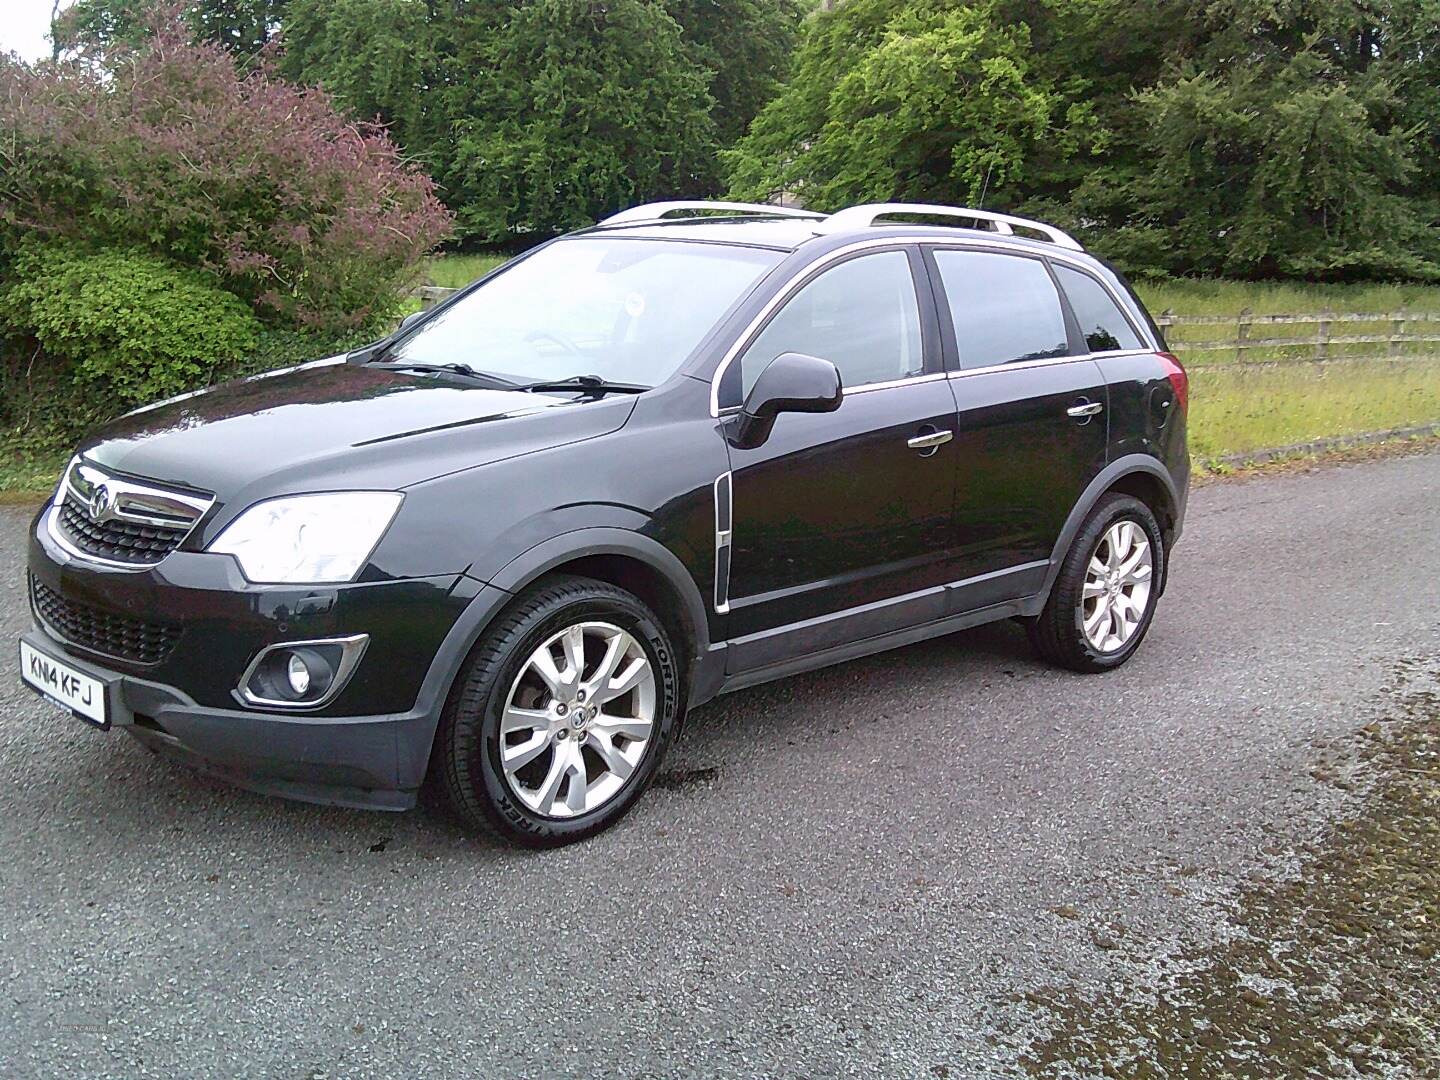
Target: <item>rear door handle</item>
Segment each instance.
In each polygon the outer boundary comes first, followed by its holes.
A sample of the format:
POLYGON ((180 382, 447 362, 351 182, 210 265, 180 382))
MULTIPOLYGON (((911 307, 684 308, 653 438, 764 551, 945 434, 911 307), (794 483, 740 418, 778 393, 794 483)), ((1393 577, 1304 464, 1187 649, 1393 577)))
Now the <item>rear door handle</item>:
POLYGON ((922 450, 932 450, 950 441, 953 437, 953 430, 938 430, 910 438, 906 443, 911 449, 922 450))
POLYGON ((1066 411, 1068 416, 1072 418, 1086 418, 1099 414, 1104 408, 1103 403, 1097 402, 1090 402, 1071 406, 1066 411))

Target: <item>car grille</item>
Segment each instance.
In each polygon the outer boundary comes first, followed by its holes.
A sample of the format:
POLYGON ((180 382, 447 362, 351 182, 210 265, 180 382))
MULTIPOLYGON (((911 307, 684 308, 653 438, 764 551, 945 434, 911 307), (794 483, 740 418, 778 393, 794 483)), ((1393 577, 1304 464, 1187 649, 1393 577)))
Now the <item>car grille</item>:
POLYGON ((65 538, 81 551, 107 559, 143 565, 156 564, 177 547, 189 530, 190 526, 176 527, 145 525, 114 519, 96 524, 75 495, 67 492, 58 517, 58 526, 65 538))
POLYGON ((94 652, 144 665, 153 665, 164 661, 174 649, 182 630, 178 625, 147 621, 103 611, 95 607, 70 600, 32 577, 30 581, 34 610, 42 623, 67 643, 94 652))
POLYGON ((210 506, 210 499, 119 477, 77 458, 67 471, 60 501, 51 516, 51 529, 56 539, 78 556, 87 556, 113 564, 141 568, 155 565, 176 549, 210 506))

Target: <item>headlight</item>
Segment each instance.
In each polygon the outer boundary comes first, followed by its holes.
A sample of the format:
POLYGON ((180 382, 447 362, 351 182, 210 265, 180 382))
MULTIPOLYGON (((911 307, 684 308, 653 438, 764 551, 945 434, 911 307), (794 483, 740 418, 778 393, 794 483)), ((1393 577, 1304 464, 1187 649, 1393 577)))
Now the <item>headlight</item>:
POLYGON ((257 583, 335 583, 349 581, 362 566, 393 519, 404 496, 396 492, 347 492, 280 497, 255 504, 228 525, 208 547, 213 552, 233 554, 247 579, 257 583))

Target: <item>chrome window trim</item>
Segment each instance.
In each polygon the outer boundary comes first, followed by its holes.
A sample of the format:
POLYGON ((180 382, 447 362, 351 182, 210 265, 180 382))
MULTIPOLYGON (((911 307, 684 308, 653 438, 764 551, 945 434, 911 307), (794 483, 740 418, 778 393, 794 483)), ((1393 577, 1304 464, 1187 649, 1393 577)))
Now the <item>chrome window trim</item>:
POLYGON ((1023 361, 1018 361, 975 368, 963 369, 947 373, 949 379, 958 379, 970 376, 1072 363, 1126 355, 1151 355, 1154 350, 1140 349, 1138 350, 1119 350, 1054 357, 1023 361))
MULTIPOLYGON (((1152 339, 1147 327, 1138 326, 1124 299, 1105 281, 1096 275, 1091 267, 1083 260, 1061 249, 1054 252, 1023 250, 1004 244, 988 243, 982 239, 959 239, 953 240, 929 237, 916 239, 917 243, 954 249, 965 248, 981 249, 1006 255, 1046 259, 1061 262, 1096 281, 1111 298, 1142 343, 1151 342, 1149 347, 1136 350, 1109 350, 1084 355, 1097 356, 1158 351, 1160 345, 1152 339)), ((1068 294, 1063 294, 1063 286, 1057 282, 1056 286, 1068 303, 1068 294)))
POLYGON ((877 390, 889 389, 901 386, 942 380, 946 378, 948 373, 941 371, 906 377, 899 379, 863 384, 850 388, 845 388, 843 393, 847 396, 865 393, 877 390))
MULTIPOLYGON (((1110 297, 1124 320, 1143 346, 1150 336, 1145 328, 1137 324, 1126 304, 1106 282, 1094 274, 1089 268, 1077 265, 1069 265, 1068 268, 1087 277, 1099 285, 1104 293, 1110 297)), ((1089 355, 1107 355, 1148 351, 1144 349, 1116 349, 1094 352, 1089 355)), ((1065 291, 1064 286, 1058 275, 1054 275, 1058 287, 1074 312, 1074 305, 1065 291)), ((1078 314, 1076 320, 1078 324, 1078 314)))
POLYGON ((931 373, 904 379, 845 388, 847 394, 883 389, 934 378, 944 378, 1062 361, 1067 362, 1104 356, 1135 355, 1158 351, 1160 346, 1152 340, 1147 328, 1136 326, 1126 304, 1105 281, 1095 275, 1084 258, 1059 247, 1054 251, 1036 251, 970 237, 892 237, 864 239, 837 249, 799 269, 761 309, 725 352, 712 375, 710 391, 710 415, 715 418, 735 413, 740 406, 719 407, 718 396, 720 385, 732 362, 750 345, 767 319, 781 306, 816 272, 855 252, 886 247, 904 250, 908 245, 983 250, 1020 257, 1045 258, 1063 262, 1095 279, 1112 299, 1143 342, 1150 341, 1150 347, 1137 350, 1118 350, 1033 361, 1022 361, 952 372, 931 373))
POLYGON ((339 694, 358 665, 368 646, 369 634, 357 634, 348 636, 280 642, 267 646, 258 652, 242 675, 235 693, 244 704, 257 707, 282 708, 288 711, 312 710, 327 704, 339 694), (341 647, 341 658, 330 686, 322 696, 314 701, 298 702, 266 698, 249 691, 249 682, 266 656, 277 650, 326 645, 341 647))
MULTIPOLYGON (((710 396, 710 415, 717 418, 723 414, 718 401, 718 394, 721 383, 730 365, 753 340, 764 323, 805 283, 832 264, 853 253, 874 248, 892 248, 903 252, 907 245, 915 242, 907 238, 888 237, 884 238, 872 238, 843 246, 800 268, 762 308, 749 323, 726 352, 712 374, 710 396)), ((724 411, 733 412, 738 406, 728 406, 724 411)))

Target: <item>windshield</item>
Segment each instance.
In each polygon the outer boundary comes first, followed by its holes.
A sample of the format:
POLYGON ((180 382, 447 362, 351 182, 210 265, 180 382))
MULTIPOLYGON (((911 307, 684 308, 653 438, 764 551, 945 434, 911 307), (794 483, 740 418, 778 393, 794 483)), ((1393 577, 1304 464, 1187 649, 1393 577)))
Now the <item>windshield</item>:
POLYGON ((527 257, 428 321, 386 355, 386 362, 440 365, 457 363, 519 383, 555 380, 592 374, 613 382, 655 386, 671 375, 732 303, 783 257, 782 252, 705 243, 592 237, 558 242, 527 257))

